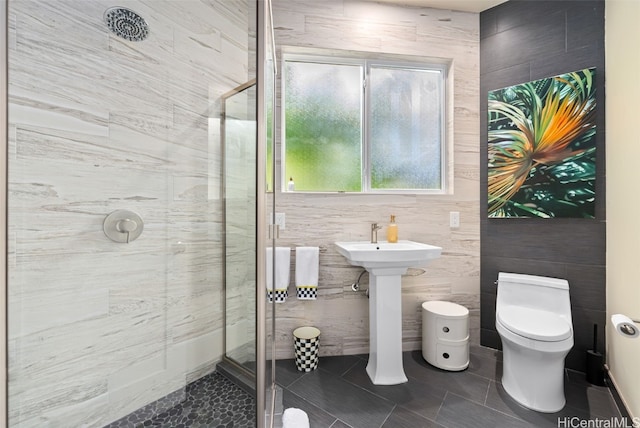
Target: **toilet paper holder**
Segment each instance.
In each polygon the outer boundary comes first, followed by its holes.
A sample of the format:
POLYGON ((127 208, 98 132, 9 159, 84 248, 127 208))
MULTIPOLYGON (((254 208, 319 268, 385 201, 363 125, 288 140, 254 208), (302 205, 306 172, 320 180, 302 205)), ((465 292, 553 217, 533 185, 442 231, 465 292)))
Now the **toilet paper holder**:
POLYGON ((622 314, 615 314, 611 316, 611 321, 615 330, 620 334, 628 338, 637 338, 640 334, 640 330, 635 323, 640 322, 634 319, 632 319, 622 314))

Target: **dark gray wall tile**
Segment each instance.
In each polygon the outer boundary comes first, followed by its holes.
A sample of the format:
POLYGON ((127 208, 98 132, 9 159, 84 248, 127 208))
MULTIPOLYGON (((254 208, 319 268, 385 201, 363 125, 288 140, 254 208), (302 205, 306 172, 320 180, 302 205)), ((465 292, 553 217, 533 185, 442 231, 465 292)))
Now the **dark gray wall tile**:
POLYGON ((570 71, 574 71, 596 67, 597 90, 603 88, 603 82, 600 81, 598 71, 602 70, 604 66, 604 55, 600 58, 594 56, 594 48, 597 52, 602 50, 602 46, 584 46, 571 51, 561 53, 554 55, 547 55, 531 59, 530 63, 530 69, 531 75, 529 80, 536 80, 565 73, 570 71), (565 60, 568 55, 572 58, 571 70, 567 70, 567 65, 565 60))
POLYGON ((593 348, 593 325, 598 324, 598 351, 604 353, 604 336, 603 329, 606 319, 606 312, 604 309, 600 311, 587 309, 578 307, 572 307, 572 313, 574 332, 574 346, 566 357, 566 367, 574 369, 579 366, 577 370, 586 371, 578 369, 586 366, 586 351, 593 348))
POLYGON ((594 264, 605 265, 606 224, 597 220, 565 218, 547 219, 524 218, 510 219, 483 220, 484 225, 481 229, 481 251, 494 257, 515 258, 556 263, 594 264))
POLYGON ((486 68, 482 72, 489 72, 527 62, 532 57, 543 55, 551 55, 565 51, 565 36, 566 26, 564 10, 547 16, 541 21, 528 20, 527 23, 512 30, 499 32, 481 40, 480 55, 482 65, 486 68))
POLYGON ((496 293, 487 293, 481 292, 481 329, 495 330, 495 320, 496 298, 496 293))
POLYGON ((492 12, 492 8, 480 15, 480 40, 494 34, 497 32, 497 18, 496 14, 492 12))
POLYGON ((482 76, 481 89, 481 107, 484 108, 484 113, 481 117, 485 119, 484 133, 486 136, 487 102, 488 91, 491 91, 526 82, 531 80, 531 66, 529 62, 526 62, 490 72, 482 76))
POLYGON ((494 347, 500 346, 500 341, 495 329, 495 280, 499 271, 504 271, 567 278, 570 282, 575 344, 566 361, 567 367, 585 371, 585 351, 591 347, 592 324, 604 322, 606 269, 605 138, 604 1, 586 0, 562 1, 512 0, 480 14, 481 59, 481 159, 486 159, 487 125, 486 97, 489 90, 591 67, 596 67, 597 98, 596 135, 597 152, 596 179, 596 219, 490 219, 486 217, 487 162, 481 162, 481 344, 494 347))
POLYGON ((567 7, 567 3, 572 3, 555 0, 515 0, 503 4, 495 8, 497 32, 505 32, 512 29, 525 26, 533 22, 544 21, 551 15, 559 13, 564 13, 567 7))
POLYGON ((603 1, 582 1, 579 8, 572 8, 568 9, 567 18, 567 49, 569 50, 581 47, 598 45, 604 38, 604 9, 605 5, 603 1))
POLYGON ((586 309, 599 310, 604 310, 603 303, 606 299, 606 270, 605 266, 599 265, 589 265, 567 264, 566 269, 566 278, 569 282, 570 286, 571 303, 573 307, 581 307, 586 309))
POLYGON ((497 332, 494 327, 493 329, 489 329, 481 328, 480 332, 480 336, 481 342, 483 346, 489 347, 500 350, 502 349, 502 346, 500 338, 497 332))

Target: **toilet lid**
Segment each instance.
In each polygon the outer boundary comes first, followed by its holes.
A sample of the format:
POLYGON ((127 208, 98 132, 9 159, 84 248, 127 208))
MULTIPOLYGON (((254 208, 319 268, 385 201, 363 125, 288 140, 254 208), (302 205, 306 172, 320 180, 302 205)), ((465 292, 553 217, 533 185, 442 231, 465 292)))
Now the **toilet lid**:
POLYGON ((500 309, 497 313, 497 319, 503 326, 514 333, 524 337, 536 340, 551 342, 560 341, 569 338, 572 332, 570 322, 554 313, 542 310, 516 306, 508 306, 500 309))

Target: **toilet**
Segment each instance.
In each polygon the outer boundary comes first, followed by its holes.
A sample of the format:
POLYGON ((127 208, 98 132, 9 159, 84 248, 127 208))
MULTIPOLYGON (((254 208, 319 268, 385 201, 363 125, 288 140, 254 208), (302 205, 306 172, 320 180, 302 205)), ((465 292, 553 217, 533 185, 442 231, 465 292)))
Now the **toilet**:
POLYGON ((503 344, 503 369, 502 384, 506 392, 516 401, 525 407, 539 412, 552 413, 560 410, 565 406, 564 385, 564 360, 574 343, 568 281, 563 279, 499 272, 497 284, 496 315, 496 328, 503 344))

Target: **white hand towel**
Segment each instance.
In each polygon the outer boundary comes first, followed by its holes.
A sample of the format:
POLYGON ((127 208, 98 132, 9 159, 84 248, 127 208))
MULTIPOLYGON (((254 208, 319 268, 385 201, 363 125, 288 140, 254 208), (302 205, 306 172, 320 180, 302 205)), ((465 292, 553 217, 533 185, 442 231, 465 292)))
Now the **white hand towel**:
POLYGON ((296 247, 296 269, 295 273, 296 287, 300 288, 311 289, 314 291, 312 299, 315 299, 315 290, 318 286, 319 266, 319 247, 296 247))
POLYGON ((296 408, 287 408, 284 412, 282 418, 283 424, 283 428, 309 428, 310 426, 308 416, 303 410, 296 408))
POLYGON ((290 281, 289 274, 290 276, 290 255, 291 249, 288 247, 276 247, 275 274, 275 288, 273 282, 273 265, 272 248, 267 246, 266 251, 266 287, 268 291, 277 290, 281 291, 287 289, 290 281))

